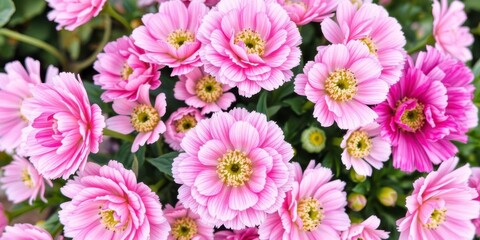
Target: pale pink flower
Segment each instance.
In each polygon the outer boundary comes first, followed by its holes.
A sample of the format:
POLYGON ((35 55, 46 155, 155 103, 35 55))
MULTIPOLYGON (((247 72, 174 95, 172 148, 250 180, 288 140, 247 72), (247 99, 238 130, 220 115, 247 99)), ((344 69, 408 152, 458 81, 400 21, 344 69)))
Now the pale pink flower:
MULTIPOLYGON (((204 2, 206 6, 212 7, 216 5, 220 0, 180 0, 187 6, 189 6, 190 3, 194 1, 199 1, 204 2)), ((164 2, 171 1, 169 0, 156 0, 161 3, 164 2)))
POLYGON ((44 229, 40 228, 40 227, 29 224, 23 223, 18 223, 12 226, 7 226, 6 225, 5 230, 0 238, 0 240, 53 240, 51 234, 44 229))
POLYGON ((113 103, 113 110, 119 115, 108 118, 106 122, 108 128, 114 131, 124 134, 129 134, 135 131, 138 132, 132 145, 131 151, 136 152, 140 146, 154 143, 159 139, 160 135, 165 132, 166 128, 165 124, 161 118, 165 115, 166 109, 166 97, 164 93, 158 94, 155 101, 155 105, 151 104, 149 96, 149 85, 142 85, 139 90, 139 98, 135 101, 129 101, 125 99, 116 99, 113 103))
POLYGON ((350 221, 345 211, 345 206, 347 205, 346 194, 343 190, 346 184, 339 180, 335 180, 331 181, 333 175, 330 169, 322 167, 320 164, 316 165, 312 159, 303 173, 300 164, 294 163, 295 171, 293 189, 289 191, 280 209, 276 212, 267 216, 267 220, 259 226, 260 238, 273 240, 282 239, 291 239, 314 240, 319 238, 333 240, 340 240, 341 231, 347 230, 350 225, 350 221))
POLYGON ((287 12, 291 20, 297 24, 298 26, 305 25, 311 22, 322 22, 325 18, 333 16, 333 12, 336 10, 339 0, 276 0, 287 12))
POLYGON ((187 108, 183 107, 185 108, 180 108, 171 114, 169 118, 166 122, 166 130, 164 135, 165 141, 174 150, 178 151, 182 150, 180 143, 183 138, 188 131, 192 128, 196 126, 199 121, 205 117, 199 113, 201 112, 196 109, 191 107, 187 108))
POLYGON ((64 28, 70 31, 74 30, 78 27, 86 23, 99 14, 107 0, 47 0, 49 6, 53 10, 48 13, 48 18, 50 21, 54 21, 58 23, 57 30, 64 28))
POLYGON ((108 43, 104 48, 104 53, 98 54, 98 59, 94 64, 94 68, 98 73, 93 77, 95 84, 101 86, 105 92, 101 95, 102 101, 109 102, 119 98, 126 98, 127 100, 134 101, 138 98, 140 86, 148 84, 152 90, 160 86, 161 83, 159 79, 160 74, 158 65, 141 61, 138 57, 145 52, 133 44, 131 37, 123 36, 115 41, 108 43))
POLYGON ((199 1, 195 1, 187 7, 179 0, 172 0, 161 4, 158 13, 143 15, 142 20, 144 25, 137 28, 133 31, 132 35, 135 45, 145 50, 144 54, 140 55, 140 60, 173 68, 172 76, 185 74, 202 65, 198 51, 200 48, 201 44, 197 39, 197 30, 203 18, 208 13, 209 8, 199 1))
MULTIPOLYGON (((2 97, 0 107, 0 151, 6 151, 10 153, 16 150, 18 151, 21 144, 21 134, 23 129, 28 126, 28 120, 21 112, 21 108, 24 100, 31 97, 31 88, 42 82, 40 74, 40 62, 29 57, 25 58, 25 67, 18 61, 10 62, 5 65, 5 69, 6 73, 0 73, 0 94, 2 97)), ((52 77, 58 73, 58 69, 52 66, 49 66, 46 76, 46 81, 50 81, 52 77)))
POLYGON ((5 213, 3 204, 1 202, 0 204, 0 237, 1 237, 3 232, 5 228, 8 224, 8 219, 5 213))
POLYGON ((285 196, 285 192, 291 189, 292 176, 290 160, 293 156, 293 149, 284 139, 283 132, 274 121, 267 121, 266 115, 239 108, 235 108, 229 112, 217 112, 209 119, 202 120, 186 134, 182 141, 181 146, 185 152, 180 154, 173 162, 172 171, 176 183, 181 184, 178 197, 185 207, 200 215, 204 220, 217 226, 224 224, 226 228, 240 229, 257 225, 264 221, 267 213, 273 213, 279 208, 285 196))
POLYGON ((455 168, 458 163, 458 158, 453 158, 443 162, 440 166, 437 171, 430 172, 426 177, 422 177, 416 180, 413 185, 414 189, 412 195, 408 196, 406 200, 406 206, 408 210, 405 217, 397 220, 397 224, 400 235, 400 240, 446 239, 464 240, 473 239, 475 232, 475 228, 471 220, 478 217, 480 213, 480 203, 474 199, 479 195, 475 189, 468 187, 468 179, 471 174, 471 170, 468 165, 463 166, 455 170, 455 168))
POLYGON ((64 236, 76 239, 133 239, 137 240, 158 239, 167 239, 170 227, 163 214, 161 204, 157 195, 144 183, 138 183, 135 174, 116 161, 112 160, 104 166, 89 162, 83 171, 81 171, 61 189, 62 194, 73 200, 60 204, 59 218, 64 227, 64 236))
POLYGON ((213 9, 208 14, 204 19, 199 29, 198 38, 202 43, 201 56, 205 71, 215 77, 219 82, 233 86, 238 87, 240 95, 249 97, 259 92, 262 88, 271 91, 277 88, 292 78, 293 74, 291 69, 299 65, 301 53, 299 46, 301 42, 301 37, 298 29, 288 16, 287 12, 277 3, 272 1, 256 0, 245 1, 241 0, 222 1, 213 9))
POLYGON ((368 240, 372 240, 389 239, 389 233, 385 231, 381 230, 377 230, 380 224, 380 219, 373 215, 361 223, 357 224, 352 224, 347 231, 342 233, 342 240, 356 240, 361 239, 368 240))
POLYGON ((22 157, 15 154, 13 162, 2 168, 4 172, 0 178, 1 188, 6 191, 7 198, 14 203, 19 203, 28 199, 30 204, 39 197, 44 201, 48 201, 44 198, 45 188, 45 181, 52 188, 52 182, 43 178, 29 161, 22 157))
POLYGON ((39 173, 48 179, 62 178, 66 179, 76 171, 84 168, 89 154, 98 152, 99 144, 102 140, 102 135, 105 121, 97 104, 90 105, 86 91, 80 80, 72 73, 61 73, 52 79, 51 83, 38 84, 32 90, 32 97, 24 101, 22 112, 31 123, 25 141, 25 152, 39 173))
POLYGON ((462 26, 467 18, 467 16, 464 10, 464 3, 454 0, 449 7, 447 0, 441 0, 440 4, 438 0, 434 0, 432 11, 434 21, 433 22, 433 35, 436 42, 435 47, 444 53, 448 54, 464 62, 472 59, 472 54, 468 47, 473 44, 474 40, 469 28, 465 26, 462 26))
POLYGON ((169 240, 193 239, 198 240, 211 240, 213 237, 213 225, 210 225, 204 222, 201 217, 197 214, 193 213, 190 209, 186 209, 179 201, 174 208, 170 205, 168 203, 164 211, 165 217, 169 224, 171 229, 170 233, 168 237, 169 240))
POLYGON ((341 129, 353 129, 373 122, 377 115, 368 105, 372 105, 377 104, 385 100, 389 87, 386 82, 379 80, 381 69, 382 69, 377 59, 372 56, 369 52, 368 47, 359 41, 349 41, 346 45, 340 44, 335 44, 319 48, 319 52, 314 61, 309 61, 305 66, 302 74, 297 75, 295 82, 295 92, 300 95, 304 95, 309 100, 315 104, 313 115, 314 115, 323 127, 331 126, 335 121, 341 129))
POLYGON ((254 227, 249 227, 251 228, 247 228, 239 230, 232 230, 234 231, 226 230, 216 232, 214 236, 214 240, 259 240, 258 228, 254 227))
POLYGON ((382 7, 378 5, 369 3, 364 3, 359 6, 347 0, 340 3, 337 9, 336 18, 336 22, 329 18, 325 19, 321 24, 323 33, 326 39, 332 43, 346 43, 353 40, 359 40, 369 48, 369 52, 379 60, 381 67, 381 74, 380 79, 384 80, 390 85, 398 81, 402 73, 406 54, 403 48, 406 44, 406 40, 402 31, 401 26, 395 18, 389 16, 387 11, 382 7))
POLYGON ((202 114, 224 110, 227 110, 236 99, 234 94, 226 91, 232 89, 229 85, 218 82, 216 78, 207 73, 204 72, 203 68, 195 68, 190 73, 180 76, 174 88, 174 95, 176 99, 185 101, 186 104, 193 107, 202 109, 202 114))
POLYGON ((352 166, 356 173, 365 176, 371 176, 372 172, 372 166, 377 169, 381 169, 383 167, 383 163, 388 160, 391 153, 391 145, 380 137, 380 127, 375 121, 365 126, 355 129, 348 130, 343 139, 340 146, 344 149, 342 156, 342 162, 348 171, 352 166))
MULTIPOLYGON (((480 201, 480 167, 473 167, 472 169, 471 167, 472 173, 472 174, 469 179, 469 183, 468 181, 470 187, 476 189, 477 192, 479 196, 477 196, 476 200, 479 201, 480 201)), ((476 230, 476 234, 479 238, 480 236, 480 215, 479 213, 478 217, 473 220, 472 221, 475 226, 476 230)))

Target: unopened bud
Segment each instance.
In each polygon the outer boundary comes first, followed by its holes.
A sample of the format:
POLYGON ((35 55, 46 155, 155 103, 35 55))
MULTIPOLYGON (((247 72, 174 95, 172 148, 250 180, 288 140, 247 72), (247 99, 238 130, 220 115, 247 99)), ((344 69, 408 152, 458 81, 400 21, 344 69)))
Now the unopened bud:
POLYGON ((396 203, 398 195, 396 191, 393 188, 389 187, 382 187, 379 192, 377 196, 377 197, 381 204, 382 204, 385 206, 390 206, 392 207, 396 205, 396 203))
POLYGON ((367 202, 367 201, 364 195, 357 193, 350 193, 348 196, 347 200, 348 202, 348 207, 354 211, 356 212, 360 211, 366 206, 367 202))
POLYGON ((352 168, 350 172, 350 178, 353 182, 358 183, 364 182, 365 181, 367 177, 365 175, 361 175, 354 171, 353 168, 352 168))

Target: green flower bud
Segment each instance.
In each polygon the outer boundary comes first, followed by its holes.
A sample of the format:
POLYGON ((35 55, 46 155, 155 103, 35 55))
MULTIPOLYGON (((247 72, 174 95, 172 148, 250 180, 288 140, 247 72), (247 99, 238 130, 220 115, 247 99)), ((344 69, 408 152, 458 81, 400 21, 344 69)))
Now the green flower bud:
POLYGON ((388 206, 392 207, 396 205, 396 203, 398 195, 396 191, 393 188, 389 187, 382 187, 379 192, 377 196, 377 197, 381 204, 385 205, 383 206, 388 206))
POLYGON ((365 181, 367 177, 364 175, 360 175, 352 169, 350 171, 350 178, 353 182, 358 183, 364 182, 365 181))
POLYGON ((365 196, 361 194, 357 193, 350 193, 347 198, 348 203, 348 207, 352 210, 356 212, 360 211, 366 206, 367 202, 367 200, 365 196))
POLYGON ((318 153, 322 151, 325 147, 326 137, 325 132, 321 129, 317 127, 309 127, 302 132, 301 138, 302 146, 307 152, 312 153, 318 153))

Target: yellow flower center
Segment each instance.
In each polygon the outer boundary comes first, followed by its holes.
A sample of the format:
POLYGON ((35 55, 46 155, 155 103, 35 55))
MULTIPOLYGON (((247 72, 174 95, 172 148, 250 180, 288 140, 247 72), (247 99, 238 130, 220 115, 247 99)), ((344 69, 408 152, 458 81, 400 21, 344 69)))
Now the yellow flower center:
POLYGON ((251 54, 256 54, 260 56, 263 55, 265 48, 266 43, 262 38, 259 33, 250 29, 244 29, 236 34, 234 41, 235 44, 239 44, 237 43, 242 42, 244 43, 248 53, 251 54))
MULTIPOLYGON (((100 210, 99 214, 100 216, 100 221, 105 227, 105 229, 113 231, 116 231, 117 229, 117 224, 121 222, 117 220, 115 220, 114 214, 114 210, 100 210)), ((127 226, 127 224, 124 224, 126 225, 119 229, 122 230, 124 230, 127 226)))
POLYGON ((356 95, 357 91, 357 81, 354 75, 351 71, 343 69, 338 69, 330 74, 325 83, 325 90, 328 96, 332 99, 336 101, 347 101, 352 99, 356 95))
POLYGON ((436 229, 445 221, 446 217, 446 208, 441 208, 443 209, 435 209, 432 213, 427 223, 425 224, 424 225, 425 228, 430 229, 436 229))
MULTIPOLYGON (((425 123, 424 106, 423 104, 414 99, 416 102, 416 107, 410 110, 405 110, 401 117, 400 118, 401 123, 402 123, 406 125, 411 129, 404 128, 402 127, 403 130, 409 132, 415 132, 423 127, 424 123, 425 123)), ((397 107, 401 104, 410 99, 405 97, 405 98, 397 102, 397 107)))
POLYGON ((372 39, 370 39, 372 38, 368 36, 359 40, 361 41, 361 42, 365 44, 368 48, 371 54, 376 55, 377 57, 377 52, 378 50, 375 45, 372 39))
POLYGON ((372 145, 372 143, 366 131, 359 130, 352 133, 347 140, 346 147, 348 153, 352 156, 356 158, 362 158, 368 156, 370 152, 372 145))
POLYGON ((297 211, 298 215, 302 221, 303 229, 305 231, 311 231, 316 229, 321 222, 324 217, 323 212, 323 208, 321 207, 319 202, 315 199, 311 197, 308 198, 300 200, 297 207, 297 211))
POLYGON ((197 225, 193 219, 186 217, 176 219, 172 226, 172 234, 175 240, 189 240, 193 238, 197 233, 197 225))
POLYGON ((34 186, 34 184, 29 173, 28 169, 26 167, 22 172, 21 178, 24 185, 28 187, 29 188, 33 188, 34 186))
POLYGON ((218 82, 217 82, 215 78, 209 75, 207 75, 199 80, 196 84, 195 87, 195 92, 197 97, 203 101, 207 103, 211 103, 215 102, 223 95, 223 91, 222 84, 218 82))
POLYGON ((224 182, 227 186, 231 186, 235 187, 242 186, 249 180, 253 172, 252 163, 245 153, 237 150, 234 151, 228 150, 222 157, 218 159, 218 164, 216 168, 217 173, 222 182, 224 182))
POLYGON ((196 126, 197 122, 194 116, 187 114, 188 115, 184 115, 181 119, 174 121, 174 125, 177 133, 183 133, 196 126))
POLYGON ((361 0, 350 0, 352 4, 356 6, 357 8, 357 9, 361 7, 363 3, 363 1, 361 0))
POLYGON ((155 108, 149 105, 145 104, 141 104, 136 107, 133 110, 131 117, 131 122, 134 129, 138 132, 149 132, 153 130, 158 124, 160 120, 160 116, 155 108))
POLYGON ((313 131, 309 136, 310 143, 315 146, 319 146, 325 143, 325 139, 321 132, 317 131, 313 131))
POLYGON ((133 68, 132 68, 126 63, 125 63, 122 69, 121 74, 123 80, 128 80, 129 76, 133 73, 133 68))
POLYGON ((193 42, 195 41, 195 37, 194 34, 187 30, 177 29, 168 35, 167 40, 167 41, 169 44, 177 49, 181 47, 184 44, 189 42, 193 42))

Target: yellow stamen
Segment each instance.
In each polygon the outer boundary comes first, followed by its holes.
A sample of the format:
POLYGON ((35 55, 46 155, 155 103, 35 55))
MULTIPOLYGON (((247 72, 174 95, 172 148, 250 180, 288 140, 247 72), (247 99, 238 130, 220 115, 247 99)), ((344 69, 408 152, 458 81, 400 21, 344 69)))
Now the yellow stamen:
POLYGON ((227 186, 231 186, 235 187, 242 186, 249 180, 253 172, 252 167, 252 163, 245 153, 237 150, 234 151, 228 150, 222 157, 218 159, 218 164, 216 168, 217 173, 222 182, 224 182, 227 186))
POLYGON ((311 231, 316 229, 321 222, 324 217, 323 210, 323 208, 321 207, 319 202, 315 199, 311 197, 308 198, 300 200, 297 207, 297 211, 298 215, 302 221, 302 227, 304 231, 311 231))
MULTIPOLYGON (((421 103, 416 99, 414 99, 416 102, 416 107, 413 109, 409 110, 405 110, 400 119, 401 122, 409 127, 410 129, 401 128, 405 131, 410 132, 415 132, 423 127, 423 126, 425 122, 424 105, 421 103)), ((405 97, 405 98, 397 102, 396 106, 398 107, 398 106, 407 101, 411 99, 405 97)))
POLYGON ((129 76, 133 73, 133 68, 132 68, 126 63, 125 63, 122 69, 121 74, 123 80, 128 80, 129 76))
POLYGON ((223 95, 223 91, 222 84, 218 82, 217 82, 215 78, 209 75, 207 75, 199 80, 196 84, 195 87, 196 96, 203 101, 207 103, 211 103, 215 102, 223 95))
POLYGON ((184 44, 189 42, 193 42, 195 41, 195 37, 194 34, 187 30, 177 29, 168 35, 167 40, 167 41, 169 44, 177 49, 181 47, 184 44))
POLYGON ((328 96, 332 99, 336 101, 348 101, 352 99, 356 95, 357 91, 357 81, 354 75, 351 71, 343 69, 338 69, 330 74, 325 83, 325 90, 328 96))
POLYGON ((196 234, 197 236, 197 225, 193 219, 187 217, 183 217, 176 220, 175 221, 172 225, 172 236, 177 240, 188 240, 192 239, 196 234))
POLYGON ((372 143, 366 131, 359 130, 352 133, 347 140, 346 147, 348 153, 352 156, 356 158, 362 158, 367 156, 370 154, 371 146, 372 148, 372 143))
POLYGON ((239 44, 237 43, 242 42, 244 43, 248 53, 251 54, 256 54, 260 56, 264 54, 266 42, 263 40, 259 33, 250 29, 244 29, 236 34, 234 41, 235 44, 239 44))
POLYGON ((377 53, 378 49, 376 48, 375 44, 371 38, 372 37, 367 36, 367 37, 360 39, 361 42, 365 44, 368 48, 371 54, 376 55, 377 55, 377 53))
POLYGON ((22 172, 21 178, 24 185, 28 187, 29 188, 33 188, 34 186, 34 184, 32 180, 29 172, 27 168, 25 168, 22 172))
POLYGON ((196 126, 197 122, 194 116, 187 114, 188 115, 184 115, 181 119, 174 121, 174 125, 177 133, 183 133, 196 126))
POLYGON ((435 209, 432 213, 427 223, 425 224, 424 225, 425 228, 430 229, 437 229, 446 219, 446 208, 441 208, 443 209, 435 209))
POLYGON ((160 116, 155 108, 149 105, 145 104, 141 104, 134 108, 134 109, 131 116, 131 122, 134 129, 138 132, 149 132, 153 130, 158 124, 160 120, 160 116))
POLYGON ((100 221, 105 227, 105 229, 113 231, 116 231, 117 229, 117 224, 121 222, 117 220, 115 220, 114 214, 114 210, 101 210, 99 214, 100 216, 100 221))
POLYGON ((324 136, 321 132, 317 131, 314 131, 310 134, 309 139, 311 144, 315 146, 319 146, 323 144, 324 144, 325 140, 324 136))

